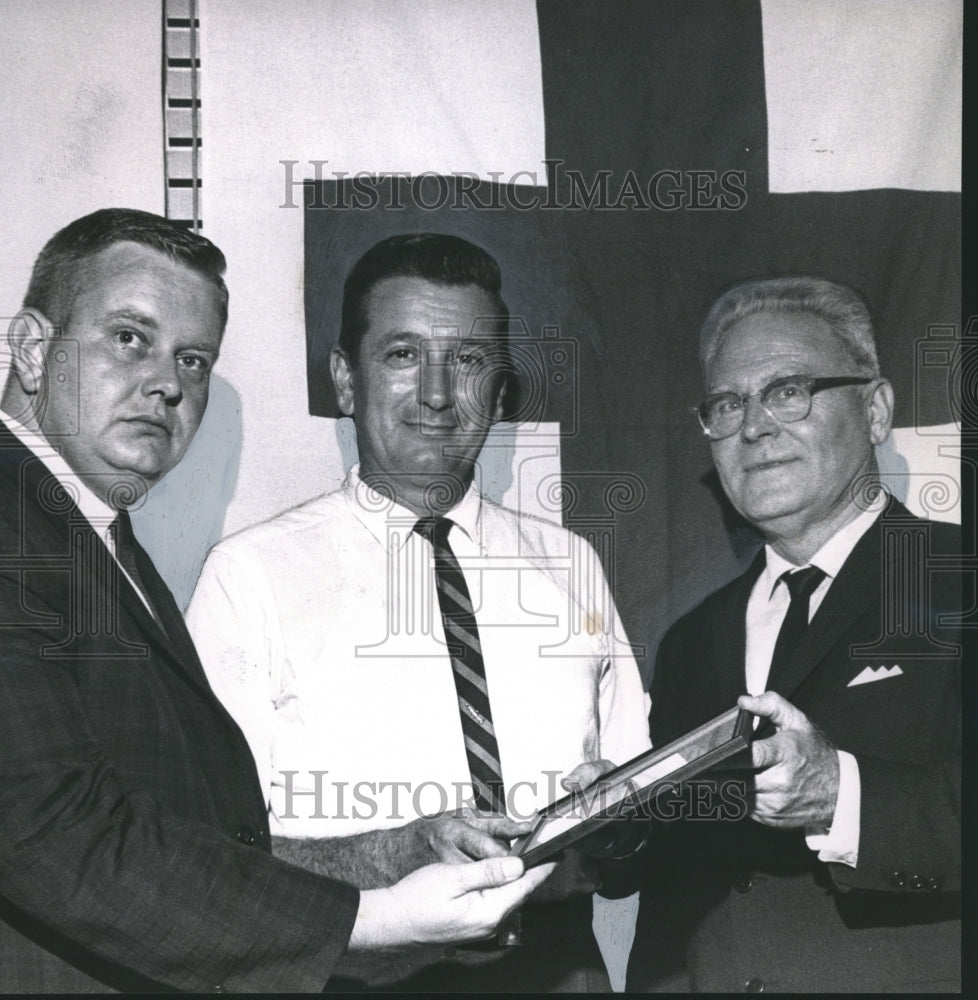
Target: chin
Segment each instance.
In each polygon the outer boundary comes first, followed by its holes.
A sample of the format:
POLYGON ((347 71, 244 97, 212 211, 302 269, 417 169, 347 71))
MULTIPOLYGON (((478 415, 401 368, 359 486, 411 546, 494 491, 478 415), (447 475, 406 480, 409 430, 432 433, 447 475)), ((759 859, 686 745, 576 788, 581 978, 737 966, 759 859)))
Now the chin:
POLYGON ((797 513, 802 505, 783 495, 763 497, 751 500, 742 505, 735 505, 745 519, 756 524, 791 516, 797 513))
POLYGON ((121 480, 138 480, 144 484, 144 492, 157 483, 176 463, 164 463, 157 457, 149 458, 145 456, 119 455, 111 463, 121 480))
MULTIPOLYGON (((464 475, 464 469, 471 469, 474 461, 464 460, 454 455, 450 456, 443 454, 442 447, 434 449, 429 448, 406 450, 397 457, 397 463, 404 472, 421 476, 464 475)), ((452 451, 451 442, 445 442, 444 447, 452 451)))

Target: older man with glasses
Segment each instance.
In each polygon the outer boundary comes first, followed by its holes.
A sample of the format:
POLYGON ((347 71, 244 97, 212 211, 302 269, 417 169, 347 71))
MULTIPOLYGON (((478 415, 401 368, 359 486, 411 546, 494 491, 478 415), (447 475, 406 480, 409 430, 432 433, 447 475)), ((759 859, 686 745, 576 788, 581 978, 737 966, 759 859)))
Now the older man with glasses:
MULTIPOLYGON (((962 603, 958 531, 916 518, 881 490, 874 448, 890 434, 894 401, 891 385, 880 373, 869 310, 847 286, 802 276, 754 281, 734 287, 714 304, 701 330, 701 358, 708 395, 696 409, 725 493, 740 515, 761 533, 766 543, 746 573, 711 596, 672 627, 660 647, 652 687, 651 740, 660 745, 738 702, 759 716, 750 770, 744 774, 742 821, 665 823, 652 845, 628 987, 645 990, 854 992, 958 990, 960 979, 960 632, 955 617, 962 603)), ((708 817, 710 795, 726 790, 705 783, 691 800, 708 817)))

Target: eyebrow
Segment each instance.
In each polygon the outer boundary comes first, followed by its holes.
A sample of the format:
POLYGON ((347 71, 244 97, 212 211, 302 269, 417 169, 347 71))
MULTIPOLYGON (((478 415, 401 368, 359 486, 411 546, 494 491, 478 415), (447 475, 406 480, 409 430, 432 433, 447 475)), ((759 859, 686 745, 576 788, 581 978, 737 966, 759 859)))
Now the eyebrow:
POLYGON ((769 378, 753 393, 741 392, 734 389, 719 389, 706 392, 707 396, 722 395, 752 395, 762 391, 772 385, 783 380, 798 377, 814 377, 805 370, 792 369, 784 374, 773 376, 769 378))
POLYGON ((383 346, 395 341, 404 340, 419 340, 424 339, 424 334, 415 331, 396 329, 393 329, 382 332, 377 339, 378 346, 383 346))
POLYGON ((105 319, 110 321, 120 319, 138 323, 151 328, 158 329, 158 323, 154 318, 139 311, 126 308, 124 309, 114 310, 105 315, 105 319))

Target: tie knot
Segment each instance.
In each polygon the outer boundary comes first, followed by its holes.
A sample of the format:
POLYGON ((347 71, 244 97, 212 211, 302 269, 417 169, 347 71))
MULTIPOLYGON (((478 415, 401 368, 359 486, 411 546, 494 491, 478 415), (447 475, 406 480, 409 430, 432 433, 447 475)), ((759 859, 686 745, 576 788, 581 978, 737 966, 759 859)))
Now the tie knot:
POLYGON ((800 599, 808 600, 813 592, 826 577, 826 572, 815 566, 809 566, 800 570, 785 572, 780 578, 788 588, 792 601, 800 599))
POLYGON ((437 544, 443 546, 447 544, 447 538, 453 523, 450 519, 443 517, 426 517, 418 520, 415 525, 413 530, 433 545, 437 544))

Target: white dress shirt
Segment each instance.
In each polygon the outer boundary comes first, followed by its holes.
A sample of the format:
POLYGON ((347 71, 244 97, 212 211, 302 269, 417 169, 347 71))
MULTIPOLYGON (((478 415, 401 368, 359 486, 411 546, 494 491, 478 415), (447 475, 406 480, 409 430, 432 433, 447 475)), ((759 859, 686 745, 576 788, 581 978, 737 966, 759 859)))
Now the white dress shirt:
MULTIPOLYGON (((412 531, 417 516, 363 485, 354 467, 343 487, 223 541, 210 553, 186 616, 211 684, 249 740, 269 802, 272 832, 282 836, 336 836, 401 825, 421 814, 450 810, 471 797, 470 782, 451 664, 444 641, 429 543, 412 531)), ((558 780, 582 761, 606 758, 618 764, 648 748, 648 700, 595 551, 580 537, 552 523, 518 514, 484 500, 473 487, 449 516, 455 523, 448 538, 465 576, 477 618, 494 725, 511 815, 525 818, 563 793, 558 780)))
MULTIPOLYGON (((788 588, 782 578, 784 573, 804 568, 787 561, 767 545, 765 549, 766 565, 752 589, 748 602, 746 620, 746 689, 755 696, 764 692, 778 635, 790 603, 788 588)), ((855 867, 857 863, 860 825, 860 782, 858 766, 854 756, 840 749, 838 755, 840 770, 838 798, 829 833, 812 833, 806 837, 809 848, 818 851, 819 860, 843 863, 855 867)), ((819 549, 805 566, 816 566, 826 574, 809 599, 809 622, 813 618, 837 575, 859 540, 877 519, 885 503, 881 495, 877 501, 841 529, 819 549)))

